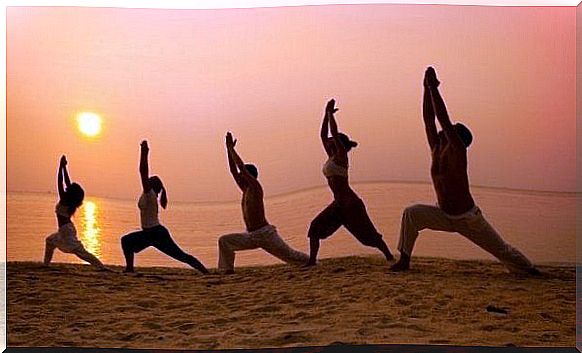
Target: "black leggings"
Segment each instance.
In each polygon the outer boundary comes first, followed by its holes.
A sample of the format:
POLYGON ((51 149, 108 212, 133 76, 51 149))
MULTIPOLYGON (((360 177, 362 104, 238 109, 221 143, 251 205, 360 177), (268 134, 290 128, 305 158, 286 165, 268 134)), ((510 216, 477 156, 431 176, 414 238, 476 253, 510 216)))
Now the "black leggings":
POLYGON ((133 271, 134 254, 152 246, 167 255, 177 260, 187 264, 203 273, 208 273, 208 271, 202 263, 193 256, 186 253, 175 243, 167 229, 162 224, 154 227, 148 228, 125 235, 121 239, 121 243, 126 261, 126 271, 133 271))

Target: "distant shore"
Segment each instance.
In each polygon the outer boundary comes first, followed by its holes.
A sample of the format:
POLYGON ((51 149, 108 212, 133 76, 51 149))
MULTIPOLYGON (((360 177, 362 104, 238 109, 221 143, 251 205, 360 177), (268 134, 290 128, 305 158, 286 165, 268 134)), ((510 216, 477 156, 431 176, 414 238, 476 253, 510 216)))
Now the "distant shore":
MULTIPOLYGON (((216 275, 202 276, 189 269, 156 267, 140 268, 133 275, 97 272, 87 265, 55 264, 46 269, 38 262, 7 262, 8 346, 52 346, 191 349, 218 349, 303 346, 309 345, 402 343, 504 346, 571 346, 575 345, 576 291, 574 266, 540 266, 545 275, 542 279, 507 274, 501 264, 489 261, 464 261, 430 258, 416 258, 409 273, 391 273, 383 260, 376 256, 324 259, 316 268, 306 269, 285 265, 242 267, 232 276, 216 275)), ((120 266, 111 266, 115 271, 122 271, 120 266)))

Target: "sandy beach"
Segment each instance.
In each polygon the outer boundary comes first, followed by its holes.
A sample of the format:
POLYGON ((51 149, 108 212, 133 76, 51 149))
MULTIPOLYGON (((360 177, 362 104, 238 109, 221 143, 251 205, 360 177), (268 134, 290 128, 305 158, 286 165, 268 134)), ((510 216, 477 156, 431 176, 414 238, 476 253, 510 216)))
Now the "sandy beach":
POLYGON ((527 278, 506 273, 500 264, 487 261, 464 261, 418 257, 411 272, 403 274, 390 273, 381 257, 365 256, 322 260, 318 267, 309 269, 281 265, 239 268, 237 274, 229 276, 214 275, 202 276, 188 269, 151 267, 138 269, 137 275, 97 272, 87 265, 55 264, 48 268, 32 262, 9 262, 7 268, 8 346, 59 346, 127 348, 215 349, 304 346, 308 345, 401 343, 506 346, 573 346, 575 342, 575 266, 541 266, 545 278, 527 278), (505 309, 507 314, 488 312, 487 306, 505 309))

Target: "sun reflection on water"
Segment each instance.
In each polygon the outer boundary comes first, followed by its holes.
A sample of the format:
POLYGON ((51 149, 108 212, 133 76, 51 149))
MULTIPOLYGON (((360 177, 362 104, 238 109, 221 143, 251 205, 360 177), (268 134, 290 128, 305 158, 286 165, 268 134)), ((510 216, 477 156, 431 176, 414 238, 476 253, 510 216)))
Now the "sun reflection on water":
POLYGON ((99 209, 95 201, 84 201, 82 209, 82 239, 80 239, 87 251, 88 251, 98 257, 101 257, 101 245, 100 236, 101 230, 98 223, 99 213, 99 209))

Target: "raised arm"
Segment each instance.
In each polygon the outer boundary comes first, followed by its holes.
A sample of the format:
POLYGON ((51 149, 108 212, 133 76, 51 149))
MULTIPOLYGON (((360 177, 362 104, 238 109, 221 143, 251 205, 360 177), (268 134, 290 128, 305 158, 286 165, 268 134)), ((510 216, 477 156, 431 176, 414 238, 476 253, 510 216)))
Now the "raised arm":
POLYGON ((63 155, 60 160, 59 165, 57 180, 57 186, 59 197, 62 201, 65 195, 65 188, 63 184, 63 172, 64 168, 66 171, 66 163, 67 165, 66 157, 63 155))
POLYGON ((233 178, 241 190, 244 188, 244 184, 241 176, 239 172, 236 164, 231 154, 229 146, 232 146, 233 149, 236 144, 236 140, 233 140, 231 133, 227 133, 226 138, 227 156, 228 158, 229 168, 233 178))
POLYGON ((465 147, 462 141, 456 132, 454 126, 450 120, 444 101, 439 92, 438 87, 440 83, 436 77, 436 73, 432 67, 427 68, 427 83, 431 94, 433 105, 437 119, 447 138, 453 145, 465 147))
POLYGON ((342 156, 347 155, 345 147, 341 141, 340 138, 337 123, 333 114, 340 109, 335 108, 335 100, 331 99, 328 103, 326 107, 326 114, 329 120, 329 127, 336 147, 337 155, 342 156))
POLYGON ((234 162, 234 163, 238 169, 239 173, 238 174, 240 178, 244 179, 248 186, 255 185, 253 186, 259 185, 258 181, 249 173, 242 159, 234 149, 235 143, 230 132, 228 132, 226 137, 227 143, 227 148, 230 156, 234 162))
POLYGON ((327 106, 325 111, 321 129, 320 133, 320 137, 324 148, 329 157, 330 156, 332 155, 332 152, 327 142, 327 141, 329 137, 329 117, 327 111, 327 106))
POLYGON ((64 179, 65 186, 68 188, 71 184, 67 168, 67 165, 68 163, 65 156, 63 155, 61 158, 62 161, 61 162, 63 166, 62 169, 62 171, 64 179))
POLYGON ((151 188, 149 181, 149 174, 148 157, 149 149, 147 141, 143 140, 140 146, 140 161, 139 170, 143 191, 145 193, 149 192, 151 188))
POLYGON ((435 147, 438 141, 438 134, 435 121, 435 114, 431 95, 430 90, 427 84, 426 73, 425 75, 424 83, 423 106, 423 118, 425 126, 425 130, 427 137, 428 143, 431 150, 435 147))

